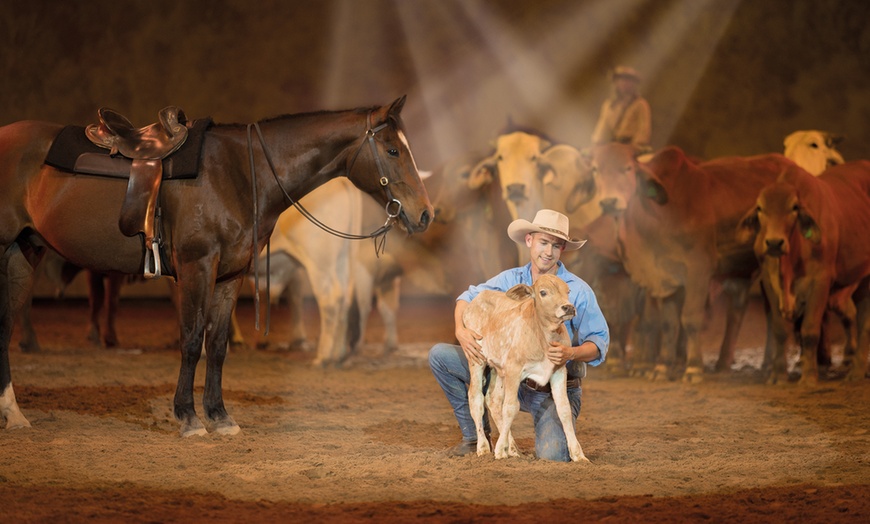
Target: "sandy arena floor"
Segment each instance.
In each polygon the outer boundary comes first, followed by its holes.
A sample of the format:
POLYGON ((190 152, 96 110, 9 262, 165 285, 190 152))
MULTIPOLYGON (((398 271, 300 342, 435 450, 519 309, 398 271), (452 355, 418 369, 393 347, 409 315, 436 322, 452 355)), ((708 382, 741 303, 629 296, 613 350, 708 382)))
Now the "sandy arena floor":
MULTIPOLYGON (((610 377, 595 369, 583 383, 583 408, 576 431, 591 464, 560 464, 534 460, 531 418, 522 413, 513 427, 525 457, 499 461, 489 457, 447 458, 442 452, 460 439, 450 408, 426 366, 426 352, 433 342, 452 340, 452 299, 406 300, 400 315, 400 351, 388 357, 378 356, 379 318, 371 320, 368 345, 342 369, 312 369, 309 353, 251 349, 231 352, 224 370, 224 391, 228 409, 242 427, 240 435, 180 438, 170 410, 179 365, 176 322, 168 301, 124 300, 118 332, 123 347, 112 351, 88 346, 85 335, 86 304, 82 301, 38 302, 34 311, 43 353, 20 353, 15 335, 10 356, 18 401, 33 428, 0 432, 0 522, 229 522, 306 521, 329 522, 679 522, 865 522, 870 510, 870 380, 858 385, 826 380, 812 390, 789 384, 773 387, 756 383, 763 328, 756 303, 741 336, 737 370, 730 376, 713 376, 699 386, 610 377)), ((704 336, 711 363, 716 355, 721 329, 714 318, 704 336)), ((239 305, 240 322, 249 341, 254 339, 252 306, 249 301, 239 305)), ((284 306, 273 309, 273 341, 281 341, 284 306)), ((316 314, 311 306, 306 313, 316 337, 316 314)), ((196 381, 201 388, 205 371, 201 362, 196 381)))

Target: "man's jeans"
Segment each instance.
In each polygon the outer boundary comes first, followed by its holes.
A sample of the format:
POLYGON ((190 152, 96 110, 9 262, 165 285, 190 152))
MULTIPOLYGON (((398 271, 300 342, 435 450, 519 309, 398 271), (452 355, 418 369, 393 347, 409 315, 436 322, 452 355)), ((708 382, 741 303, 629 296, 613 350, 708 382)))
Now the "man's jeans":
MULTIPOLYGON (((458 421, 464 441, 477 441, 476 429, 470 411, 468 400, 468 386, 470 382, 470 373, 467 360, 461 347, 453 344, 439 343, 432 347, 429 353, 429 363, 436 380, 444 391, 458 421)), ((566 439, 552 396, 548 393, 536 391, 521 383, 518 393, 521 411, 529 412, 533 417, 535 432, 535 445, 537 458, 566 462, 570 460, 566 439)), ((574 419, 578 418, 581 408, 581 388, 568 388, 568 397, 574 419)), ((489 417, 484 416, 485 431, 489 433, 489 417)))

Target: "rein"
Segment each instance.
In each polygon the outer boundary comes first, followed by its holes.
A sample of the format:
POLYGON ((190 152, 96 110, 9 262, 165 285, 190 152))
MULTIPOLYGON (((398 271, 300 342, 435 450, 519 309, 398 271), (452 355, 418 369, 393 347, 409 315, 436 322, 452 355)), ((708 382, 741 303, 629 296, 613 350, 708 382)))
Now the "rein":
MULTIPOLYGON (((384 190, 387 200, 385 211, 387 218, 383 226, 367 235, 360 235, 339 231, 325 224, 308 211, 301 203, 292 198, 281 183, 271 156, 258 123, 247 124, 247 139, 252 183, 253 215, 253 226, 252 245, 255 285, 255 329, 259 330, 259 281, 257 239, 259 227, 255 164, 251 129, 256 130, 262 150, 274 179, 287 201, 312 223, 324 231, 340 238, 352 240, 374 239, 376 256, 385 251, 386 235, 401 212, 403 207, 401 202, 393 197, 389 187, 389 178, 385 175, 385 171, 375 143, 375 134, 389 126, 386 122, 372 129, 371 123, 371 110, 367 116, 365 137, 355 152, 345 174, 348 178, 357 159, 366 142, 370 144, 371 150, 380 176, 379 181, 384 190)), ((266 244, 266 287, 268 296, 270 283, 269 269, 270 259, 270 238, 266 244)), ((265 335, 269 333, 270 311, 267 307, 265 335)))

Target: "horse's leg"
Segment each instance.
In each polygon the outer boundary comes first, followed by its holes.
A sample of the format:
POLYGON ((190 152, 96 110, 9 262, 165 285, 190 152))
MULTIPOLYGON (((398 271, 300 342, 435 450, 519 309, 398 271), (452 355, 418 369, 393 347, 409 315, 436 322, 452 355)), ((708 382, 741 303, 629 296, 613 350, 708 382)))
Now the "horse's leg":
POLYGON ((33 289, 31 289, 26 299, 22 305, 20 312, 18 316, 20 326, 22 331, 18 345, 22 352, 27 353, 34 353, 42 351, 32 322, 32 311, 33 289))
POLYGON ((207 328, 205 340, 207 359, 205 386, 203 397, 203 410, 209 429, 220 434, 231 435, 237 434, 240 430, 239 426, 227 412, 225 408, 222 396, 222 369, 227 353, 231 320, 242 281, 241 277, 237 279, 219 283, 215 286, 212 300, 208 312, 207 328))
POLYGON ((40 255, 31 250, 24 253, 18 244, 13 244, 5 249, 0 260, 0 420, 5 419, 5 429, 14 429, 32 426, 20 410, 16 400, 12 383, 9 356, 9 348, 15 317, 28 299, 32 284, 34 269, 38 262, 40 255))
POLYGON ((102 340, 100 330, 100 315, 106 299, 106 294, 104 285, 103 274, 92 271, 87 271, 87 276, 89 288, 89 323, 87 339, 94 345, 99 346, 102 344, 102 340))
POLYGON ((117 274, 105 275, 108 285, 106 289, 105 303, 106 307, 106 319, 105 330, 103 334, 102 340, 106 348, 118 346, 118 338, 116 332, 116 318, 119 305, 121 289, 123 286, 125 276, 117 274))
POLYGON ((210 283, 214 282, 213 270, 206 264, 189 263, 181 265, 178 270, 178 283, 179 293, 178 314, 180 331, 181 361, 178 381, 173 403, 173 413, 180 426, 180 435, 184 437, 207 434, 206 429, 196 414, 193 397, 194 382, 196 367, 201 356, 206 324, 206 312, 215 287, 210 283))

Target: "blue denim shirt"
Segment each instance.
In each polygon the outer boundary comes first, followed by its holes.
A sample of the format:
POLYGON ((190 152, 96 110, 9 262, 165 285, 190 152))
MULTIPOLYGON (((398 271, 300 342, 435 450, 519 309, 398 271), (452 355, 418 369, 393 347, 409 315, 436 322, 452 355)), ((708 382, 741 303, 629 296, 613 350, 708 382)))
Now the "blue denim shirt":
MULTIPOLYGON (((572 345, 577 346, 586 341, 592 341, 598 348, 600 357, 588 363, 596 367, 605 360, 610 338, 608 326, 593 291, 586 282, 566 269, 562 263, 558 261, 558 269, 556 275, 568 284, 569 290, 569 299, 576 309, 576 314, 570 321, 566 322, 566 326, 572 338, 572 345)), ((469 302, 483 290, 494 290, 503 292, 518 284, 532 285, 531 263, 524 266, 506 270, 480 285, 472 285, 456 299, 469 302)))

